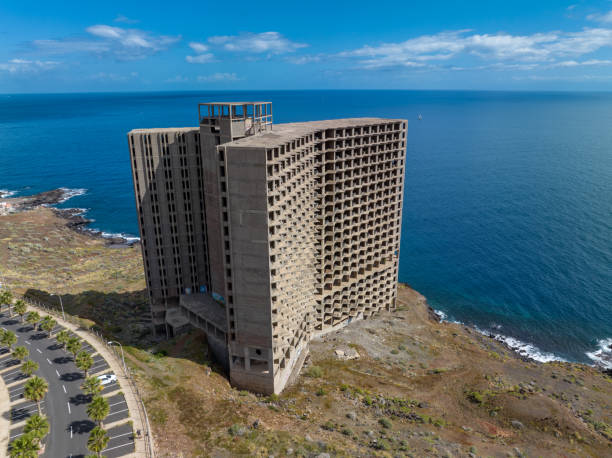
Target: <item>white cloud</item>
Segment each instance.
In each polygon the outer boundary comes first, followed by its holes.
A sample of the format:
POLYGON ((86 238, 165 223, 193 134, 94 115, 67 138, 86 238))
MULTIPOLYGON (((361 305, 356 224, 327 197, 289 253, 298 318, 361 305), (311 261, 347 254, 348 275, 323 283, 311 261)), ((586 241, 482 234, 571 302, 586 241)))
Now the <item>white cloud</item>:
POLYGON ((208 54, 202 54, 194 56, 189 55, 184 59, 189 63, 196 63, 200 64, 214 62, 214 55, 210 53, 206 53, 208 54))
POLYGON ((556 63, 550 65, 550 67, 567 67, 590 66, 601 66, 612 65, 612 60, 608 60, 590 59, 592 60, 581 61, 577 61, 573 60, 556 62, 556 63))
POLYGON ((86 30, 92 37, 79 39, 69 38, 57 40, 36 40, 31 43, 38 49, 49 54, 88 53, 100 55, 110 54, 121 60, 134 60, 141 59, 164 50, 181 39, 177 36, 154 35, 147 32, 135 29, 127 29, 101 24, 89 26, 86 30))
POLYGON ((131 19, 121 14, 119 14, 114 20, 114 22, 117 22, 129 24, 134 24, 140 22, 139 20, 131 19))
POLYGON ((608 12, 603 14, 596 13, 598 14, 591 14, 587 16, 587 19, 593 21, 605 23, 612 23, 612 10, 608 12))
POLYGON ((202 43, 196 42, 189 42, 189 47, 193 49, 196 53, 203 53, 209 50, 208 46, 202 43))
POLYGON ((61 64, 59 63, 61 62, 53 61, 28 60, 24 59, 16 58, 4 63, 0 63, 0 71, 11 73, 34 73, 54 68, 61 64))
POLYGON ((506 33, 490 34, 477 34, 467 30, 461 30, 421 36, 398 43, 386 43, 375 46, 367 45, 358 49, 339 53, 340 57, 356 59, 360 66, 367 69, 373 69, 395 67, 407 67, 416 68, 425 66, 424 62, 445 61, 461 55, 478 57, 482 59, 526 65, 530 63, 549 63, 565 58, 584 55, 612 45, 612 29, 596 28, 586 28, 581 31, 572 33, 556 32, 538 33, 530 35, 511 35, 506 33))
POLYGON ((214 55, 211 53, 207 53, 209 47, 203 43, 195 42, 190 42, 188 46, 198 54, 194 56, 190 55, 186 56, 185 60, 189 63, 196 63, 200 64, 214 62, 214 55))
POLYGON ((203 76, 198 76, 197 80, 201 82, 211 82, 234 81, 238 81, 241 79, 234 73, 214 73, 214 74, 203 76))
POLYGON ((319 54, 320 55, 308 55, 292 57, 288 57, 287 60, 288 61, 294 64, 299 65, 310 64, 308 63, 319 62, 323 57, 323 56, 319 54))
POLYGON ((121 82, 126 81, 130 79, 138 77, 138 72, 132 72, 128 74, 122 74, 103 72, 98 73, 90 76, 89 78, 94 80, 107 81, 121 82))
POLYGON ((261 33, 245 33, 240 35, 228 36, 214 36, 209 38, 208 42, 214 45, 222 46, 226 51, 237 52, 280 54, 293 52, 301 48, 307 47, 308 45, 291 41, 279 33, 273 31, 261 33))

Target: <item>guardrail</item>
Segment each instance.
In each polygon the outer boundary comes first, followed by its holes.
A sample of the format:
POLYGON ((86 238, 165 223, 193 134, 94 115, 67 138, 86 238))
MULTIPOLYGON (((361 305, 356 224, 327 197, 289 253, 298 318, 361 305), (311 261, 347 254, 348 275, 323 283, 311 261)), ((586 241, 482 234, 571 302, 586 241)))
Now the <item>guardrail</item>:
MULTIPOLYGON (((139 409, 138 413, 145 430, 145 453, 147 457, 154 458, 154 449, 152 439, 152 435, 149 421, 145 406, 135 381, 133 372, 131 368, 127 368, 124 364, 119 364, 137 399, 137 404, 139 409)), ((65 320, 77 326, 89 335, 103 344, 114 353, 118 360, 121 361, 122 357, 118 352, 115 346, 107 344, 110 339, 100 332, 82 327, 82 322, 77 318, 69 314, 65 314, 65 320)), ((22 296, 21 298, 28 304, 34 307, 41 309, 50 314, 60 319, 64 319, 62 316, 62 311, 30 298, 22 296)))

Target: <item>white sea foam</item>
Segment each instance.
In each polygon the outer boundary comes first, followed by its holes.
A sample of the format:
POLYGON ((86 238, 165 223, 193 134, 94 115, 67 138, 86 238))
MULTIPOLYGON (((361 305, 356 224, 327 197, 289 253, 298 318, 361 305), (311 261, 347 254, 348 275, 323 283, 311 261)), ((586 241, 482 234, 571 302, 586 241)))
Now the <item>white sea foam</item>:
POLYGON ((8 198, 16 194, 18 192, 16 191, 10 190, 0 189, 0 198, 8 198))
POLYGON ((73 197, 82 195, 86 194, 87 190, 88 189, 80 188, 67 188, 61 187, 63 188, 59 188, 63 191, 64 194, 60 200, 59 199, 58 203, 63 203, 73 197))
POLYGON ((440 310, 435 310, 434 308, 434 313, 437 315, 441 322, 442 321, 446 321, 447 319, 447 314, 444 312, 440 310))
MULTIPOLYGON (((489 330, 485 330, 473 325, 471 327, 481 334, 492 337, 496 340, 503 343, 521 356, 540 362, 563 361, 567 361, 566 360, 552 353, 542 351, 534 345, 527 343, 515 338, 506 336, 489 330)), ((447 319, 447 315, 443 312, 438 310, 434 310, 435 314, 443 321, 464 325, 466 324, 459 321, 447 319)), ((497 330, 501 329, 501 325, 496 324, 491 327, 497 330)))
POLYGON ((542 351, 535 346, 531 344, 523 342, 516 338, 505 336, 497 333, 494 338, 499 341, 505 343, 510 348, 522 356, 541 362, 562 361, 566 362, 566 360, 552 353, 542 351))
POLYGON ((128 244, 131 244, 140 241, 140 237, 135 237, 127 234, 121 233, 115 233, 101 232, 100 235, 105 238, 121 238, 125 239, 128 244))
POLYGON ((586 354, 589 358, 595 362, 595 365, 599 366, 605 369, 612 369, 612 338, 608 338, 599 340, 597 344, 598 350, 591 352, 586 352, 586 354))

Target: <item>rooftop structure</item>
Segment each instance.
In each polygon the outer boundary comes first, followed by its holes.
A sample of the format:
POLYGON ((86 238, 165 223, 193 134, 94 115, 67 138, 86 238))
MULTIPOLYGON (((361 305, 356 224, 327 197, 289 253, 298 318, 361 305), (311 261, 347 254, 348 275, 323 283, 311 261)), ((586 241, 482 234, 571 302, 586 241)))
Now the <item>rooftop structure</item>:
POLYGON ((199 128, 137 129, 128 133, 146 274, 155 331, 173 335, 176 326, 185 328, 176 313, 206 332, 209 345, 228 369, 233 385, 265 393, 280 392, 302 365, 311 338, 395 306, 407 122, 399 119, 359 118, 272 125, 272 104, 268 102, 217 103, 199 105, 199 128))

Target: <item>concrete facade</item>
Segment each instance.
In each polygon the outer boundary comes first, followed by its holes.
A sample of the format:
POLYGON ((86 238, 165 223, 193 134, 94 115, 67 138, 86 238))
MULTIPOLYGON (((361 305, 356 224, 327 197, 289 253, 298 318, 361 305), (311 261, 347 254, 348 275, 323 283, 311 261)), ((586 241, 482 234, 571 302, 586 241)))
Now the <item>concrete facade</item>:
POLYGON ((310 339, 382 310, 395 307, 398 266, 407 124, 403 119, 359 118, 272 125, 272 104, 265 102, 200 104, 199 128, 133 130, 128 134, 148 286, 155 329, 170 332, 165 313, 177 306, 194 325, 204 329, 228 368, 232 385, 264 393, 280 392, 305 360, 310 339), (168 186, 168 176, 175 180, 168 186))

